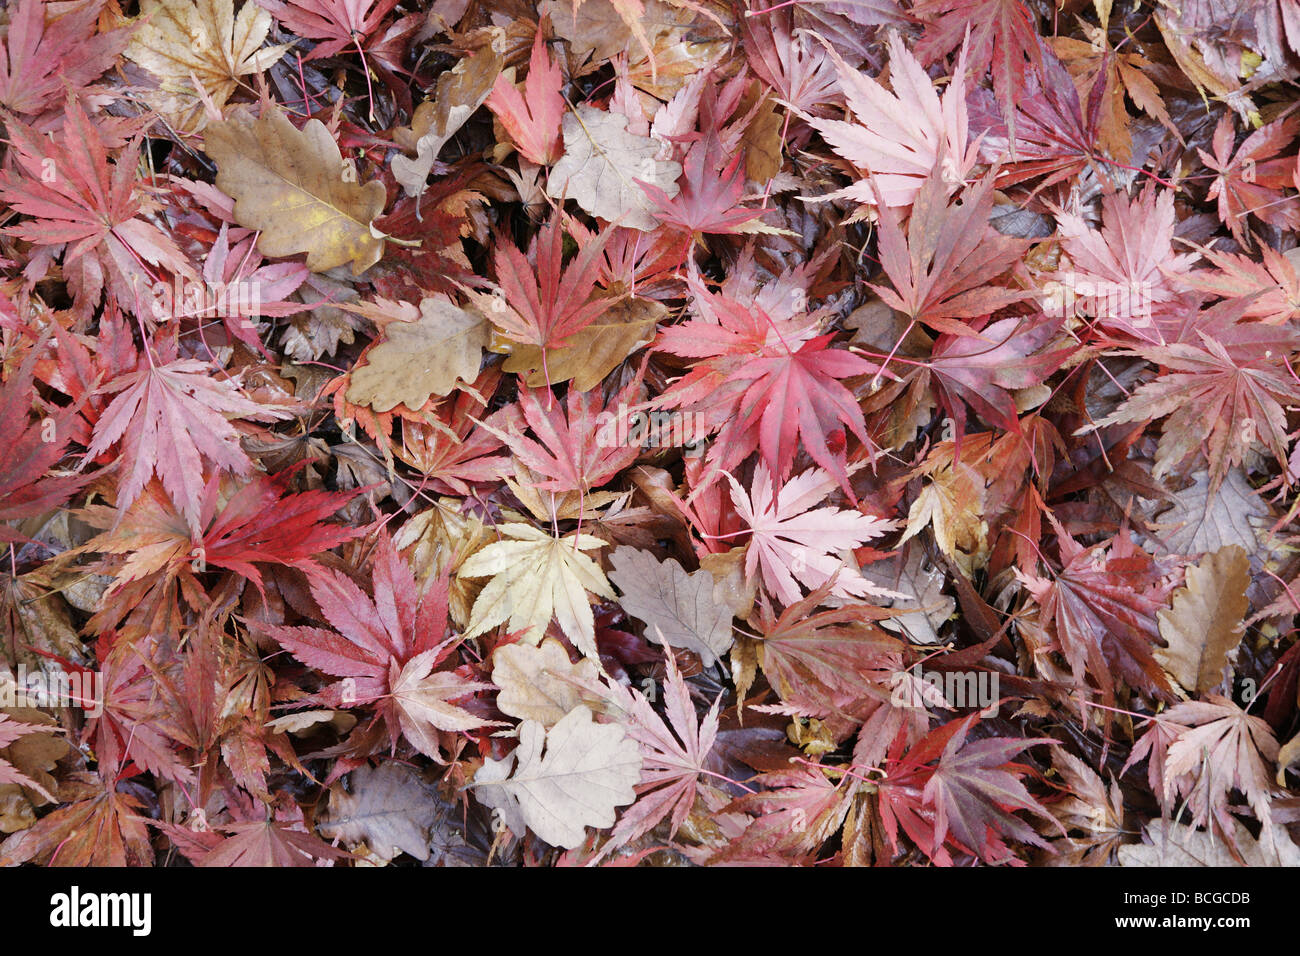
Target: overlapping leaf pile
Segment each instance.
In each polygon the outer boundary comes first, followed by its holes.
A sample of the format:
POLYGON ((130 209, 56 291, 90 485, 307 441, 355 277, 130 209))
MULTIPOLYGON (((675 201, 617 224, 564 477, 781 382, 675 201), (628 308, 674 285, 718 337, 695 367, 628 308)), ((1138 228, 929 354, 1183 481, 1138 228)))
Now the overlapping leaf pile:
POLYGON ((0 620, 0 863, 201 865, 1158 864, 1272 865, 1296 862, 1300 577, 1300 323, 1299 3, 1287 0, 1228 5, 1013 0, 230 0, 12 0, 0 13, 0 204, 0 620))

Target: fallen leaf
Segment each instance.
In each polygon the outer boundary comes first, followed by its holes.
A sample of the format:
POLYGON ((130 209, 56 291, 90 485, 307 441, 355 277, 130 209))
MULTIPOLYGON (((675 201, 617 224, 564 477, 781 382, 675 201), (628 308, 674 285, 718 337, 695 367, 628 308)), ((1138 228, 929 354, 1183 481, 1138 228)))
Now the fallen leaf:
POLYGON ((1159 611, 1159 631, 1169 647, 1154 649, 1156 660, 1190 693, 1204 693, 1222 683, 1229 656, 1238 646, 1244 632, 1243 618, 1249 607, 1246 591, 1250 583, 1250 566, 1245 552, 1237 546, 1227 546, 1204 556, 1200 562, 1186 569, 1185 586, 1174 593, 1171 609, 1159 611))
POLYGON ((733 643, 732 610, 715 599, 713 576, 704 570, 689 575, 679 563, 670 558, 661 562, 648 552, 628 547, 618 547, 610 554, 611 570, 609 577, 622 593, 619 602, 629 614, 645 622, 647 639, 655 643, 690 650, 700 657, 706 668, 729 650, 733 643))
POLYGON ((586 659, 573 664, 562 644, 554 638, 548 638, 535 646, 524 643, 499 645, 493 653, 492 681, 500 688, 496 703, 499 710, 512 717, 534 721, 547 728, 552 727, 587 698, 580 685, 597 683, 598 672, 593 663, 586 659))
POLYGON ((279 107, 272 107, 256 119, 240 107, 230 119, 209 125, 205 134, 205 150, 218 166, 216 186, 235 200, 235 220, 245 227, 262 230, 256 247, 265 257, 280 258, 306 252, 306 266, 319 273, 348 263, 356 276, 380 260, 385 242, 372 231, 372 223, 383 211, 387 194, 381 182, 360 183, 351 162, 345 163, 337 144, 323 123, 312 118, 298 131, 279 107))

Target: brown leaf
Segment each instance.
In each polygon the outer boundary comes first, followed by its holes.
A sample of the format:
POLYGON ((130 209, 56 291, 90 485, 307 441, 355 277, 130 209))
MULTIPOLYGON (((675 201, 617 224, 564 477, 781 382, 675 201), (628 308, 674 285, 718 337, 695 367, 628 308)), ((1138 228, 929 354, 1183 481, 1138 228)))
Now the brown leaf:
POLYGON ((1159 611, 1159 631, 1169 647, 1153 651, 1158 662, 1190 693, 1205 693, 1222 682, 1228 657, 1237 647, 1244 631, 1243 618, 1250 604, 1245 593, 1250 584, 1249 561, 1244 550, 1234 545, 1224 547, 1207 555, 1196 565, 1187 569, 1185 586, 1174 593, 1171 609, 1159 611))
POLYGON ((207 154, 219 165, 215 185, 235 199, 235 219, 241 225, 261 231, 257 249, 268 257, 285 257, 306 252, 306 265, 317 273, 349 263, 355 276, 380 260, 385 242, 372 232, 372 222, 382 213, 387 196, 383 184, 375 180, 361 185, 350 162, 345 163, 337 144, 323 123, 313 118, 297 131, 279 107, 271 107, 256 119, 240 107, 229 120, 209 125, 205 135, 207 154))

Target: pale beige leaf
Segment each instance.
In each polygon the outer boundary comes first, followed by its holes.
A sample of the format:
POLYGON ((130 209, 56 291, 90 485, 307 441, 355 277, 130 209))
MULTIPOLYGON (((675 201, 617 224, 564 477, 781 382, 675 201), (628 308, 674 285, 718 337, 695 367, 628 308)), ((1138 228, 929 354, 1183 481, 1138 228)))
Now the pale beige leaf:
POLYGON ((448 671, 433 671, 439 650, 435 648, 413 657, 399 671, 396 660, 391 663, 390 686, 403 736, 418 750, 435 761, 442 762, 437 731, 461 732, 497 723, 479 717, 449 702, 479 690, 491 689, 492 685, 468 680, 448 671))
POLYGON ((656 186, 670 196, 677 195, 681 166, 675 162, 655 159, 660 147, 655 140, 627 133, 627 117, 599 110, 587 104, 578 104, 576 113, 566 113, 563 119, 564 155, 552 170, 547 183, 547 194, 556 199, 572 198, 590 214, 627 227, 647 231, 656 228, 657 223, 651 212, 653 205, 637 180, 656 186))
POLYGON ((593 323, 570 337, 568 346, 547 351, 544 364, 541 348, 514 343, 502 367, 505 372, 526 374, 526 385, 534 388, 547 385, 547 372, 552 385, 572 380, 572 387, 582 392, 593 389, 637 348, 653 339, 655 325, 666 318, 669 309, 657 301, 630 297, 615 303, 593 323))
POLYGON ((327 839, 338 839, 347 846, 366 845, 374 856, 386 862, 403 852, 423 861, 429 857, 429 832, 443 811, 437 796, 412 768, 390 760, 376 767, 363 766, 350 773, 347 788, 340 782, 330 787, 328 809, 317 827, 327 839))
MULTIPOLYGON (((1243 863, 1236 859, 1225 842, 1212 833, 1157 818, 1146 825, 1145 843, 1121 847, 1118 852, 1119 864, 1126 867, 1241 867, 1243 863)), ((1273 848, 1268 847, 1269 840, 1257 841, 1240 822, 1233 820, 1235 842, 1245 866, 1257 867, 1300 866, 1300 851, 1281 824, 1274 825, 1271 832, 1273 848)))
POLYGON ((392 322, 385 328, 384 341, 367 352, 365 364, 354 367, 346 394, 347 401, 355 405, 370 405, 376 412, 386 412, 401 404, 418 411, 434 396, 445 396, 455 388, 458 380, 471 383, 477 376, 488 337, 487 323, 481 315, 461 308, 444 298, 424 298, 420 305, 420 317, 414 322, 392 322))
POLYGON ((1215 551, 1229 545, 1240 546, 1250 557, 1260 548, 1256 529, 1269 514, 1269 509, 1249 485, 1240 469, 1231 469, 1217 491, 1211 492, 1208 474, 1203 471, 1195 475, 1192 485, 1175 493, 1173 507, 1160 514, 1154 528, 1158 532, 1161 546, 1171 552, 1192 555, 1215 551))
POLYGON ((585 659, 573 664, 562 644, 553 638, 548 638, 536 646, 525 644, 507 644, 498 646, 493 654, 492 680, 500 689, 496 706, 504 713, 523 720, 533 720, 548 728, 557 723, 577 705, 585 701, 580 684, 594 684, 599 674, 594 665, 585 659))
POLYGON ((194 79, 220 111, 239 85, 240 77, 263 72, 279 60, 290 45, 284 44, 261 48, 273 23, 271 14, 252 0, 245 0, 236 18, 232 0, 141 0, 141 16, 124 55, 158 78, 158 89, 144 91, 144 100, 180 132, 197 132, 207 125, 208 114, 194 85, 194 79))
POLYGON ((586 533, 557 538, 523 523, 501 525, 497 530, 507 539, 491 543, 467 559, 458 571, 460 577, 492 577, 475 601, 466 637, 475 636, 505 622, 511 631, 524 630, 524 640, 538 644, 553 617, 566 635, 588 658, 599 660, 594 633, 594 620, 586 591, 611 599, 615 596, 598 565, 583 551, 605 546, 605 542, 586 533))
POLYGON ((610 578, 623 594, 619 600, 625 612, 646 623, 646 639, 695 652, 707 668, 730 648, 733 642, 731 609, 714 598, 714 578, 707 570, 689 574, 672 558, 661 562, 648 552, 628 547, 618 547, 612 553, 610 578))
POLYGON ((1245 550, 1231 544, 1204 556, 1199 563, 1187 569, 1184 587, 1174 593, 1171 608, 1159 611, 1159 630, 1168 647, 1153 650, 1157 661, 1189 692, 1204 693, 1222 682, 1229 655, 1239 645, 1244 630, 1243 618, 1250 604, 1245 593, 1250 584, 1249 563, 1245 550))
POLYGON ((216 186, 235 199, 235 219, 240 225, 261 231, 257 249, 265 256, 277 258, 307 253, 306 265, 319 273, 348 263, 356 276, 379 260, 385 243, 372 232, 371 223, 382 213, 387 193, 379 180, 360 185, 351 163, 345 164, 336 142, 323 123, 312 118, 298 131, 278 107, 271 107, 257 120, 241 107, 226 121, 210 124, 205 135, 207 153, 218 164, 216 186))
POLYGON ((525 828, 531 829, 543 842, 568 849, 578 847, 586 837, 586 827, 609 828, 616 822, 615 808, 634 802, 642 764, 640 749, 619 724, 596 724, 588 707, 577 706, 548 732, 540 723, 528 719, 520 724, 518 748, 502 760, 487 759, 474 777, 475 796, 485 805, 500 811, 500 817, 516 836, 523 836, 525 828))
POLYGON ((880 621, 881 626, 889 630, 903 633, 911 642, 925 644, 937 643, 939 639, 938 629, 951 615, 956 607, 953 597, 943 593, 945 575, 924 560, 923 549, 914 543, 906 545, 904 553, 861 567, 862 576, 873 583, 910 596, 905 599, 882 599, 881 605, 898 609, 910 609, 910 612, 880 621))

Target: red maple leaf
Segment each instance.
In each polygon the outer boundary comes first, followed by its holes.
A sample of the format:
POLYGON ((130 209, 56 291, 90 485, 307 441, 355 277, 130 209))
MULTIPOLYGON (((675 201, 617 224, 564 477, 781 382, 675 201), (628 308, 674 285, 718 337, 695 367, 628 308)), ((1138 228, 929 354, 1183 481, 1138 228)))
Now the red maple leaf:
POLYGON ((497 77, 491 93, 485 103, 498 118, 520 153, 533 163, 548 166, 557 162, 564 153, 561 120, 567 104, 562 92, 563 76, 558 64, 548 54, 540 25, 535 35, 524 94, 502 74, 497 77))
POLYGON ((43 0, 18 0, 11 8, 11 16, 4 44, 0 46, 0 105, 17 113, 36 117, 58 101, 68 87, 84 92, 94 80, 111 67, 128 42, 130 29, 124 28, 100 33, 96 31, 97 20, 107 0, 85 0, 79 3, 57 5, 68 9, 58 12, 56 5, 43 0))

